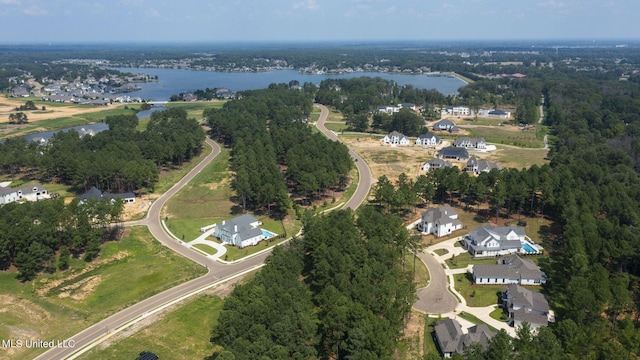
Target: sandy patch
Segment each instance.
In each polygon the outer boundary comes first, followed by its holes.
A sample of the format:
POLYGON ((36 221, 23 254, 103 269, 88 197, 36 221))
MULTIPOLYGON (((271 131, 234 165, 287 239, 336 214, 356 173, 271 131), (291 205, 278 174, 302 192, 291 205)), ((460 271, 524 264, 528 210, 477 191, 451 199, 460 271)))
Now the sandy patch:
POLYGON ((86 299, 90 295, 92 294, 97 286, 101 282, 101 278, 100 274, 95 276, 89 277, 67 286, 61 288, 62 292, 58 294, 58 298, 70 298, 78 301, 86 299))
MULTIPOLYGON (((8 326, 0 323, 0 327, 8 330, 8 339, 35 340, 41 340, 42 329, 47 327, 51 319, 50 313, 31 301, 26 300, 14 295, 0 295, 0 314, 7 313, 14 315, 23 320, 23 324, 38 324, 39 328, 29 328, 23 325, 8 326)), ((0 357, 5 358, 11 358, 25 349, 23 348, 6 348, 0 347, 0 357)))

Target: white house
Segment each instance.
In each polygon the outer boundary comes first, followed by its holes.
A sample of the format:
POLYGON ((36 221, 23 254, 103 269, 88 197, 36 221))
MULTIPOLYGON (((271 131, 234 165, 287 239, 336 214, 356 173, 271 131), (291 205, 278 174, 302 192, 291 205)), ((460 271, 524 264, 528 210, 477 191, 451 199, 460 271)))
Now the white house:
POLYGON ((424 134, 420 134, 416 140, 415 144, 417 145, 428 146, 435 146, 439 144, 440 144, 441 140, 439 137, 434 134, 430 132, 424 134))
POLYGON ((475 264, 472 271, 473 279, 476 284, 508 284, 531 285, 540 285, 546 283, 546 276, 535 263, 529 260, 521 258, 517 255, 512 255, 498 260, 496 264, 475 264))
POLYGON ((391 105, 386 105, 388 106, 379 106, 377 110, 380 113, 385 113, 391 115, 400 111, 400 107, 395 106, 391 105))
POLYGON ((433 126, 433 130, 438 131, 448 131, 454 133, 460 132, 459 131, 459 129, 451 120, 447 119, 442 119, 434 124, 433 126))
POLYGON ((438 237, 444 236, 462 228, 462 223, 458 220, 458 214, 450 205, 444 205, 437 208, 433 208, 428 210, 422 214, 421 221, 418 225, 418 229, 424 234, 433 234, 438 237))
POLYGON ((221 224, 216 226, 213 235, 221 240, 223 243, 236 246, 240 248, 256 245, 262 240, 266 238, 262 230, 259 226, 263 224, 259 220, 252 216, 247 214, 244 214, 226 222, 223 220, 221 224))
POLYGON ((448 167, 452 167, 453 165, 450 161, 444 160, 438 158, 434 158, 425 162, 422 167, 422 170, 427 172, 436 169, 448 167))
POLYGON ((471 114, 470 109, 469 107, 461 106, 448 106, 442 110, 442 114, 444 115, 461 116, 467 116, 471 114))
POLYGON ((523 322, 528 322, 532 329, 537 329, 543 326, 547 326, 549 321, 550 315, 549 305, 545 297, 540 293, 529 290, 518 285, 507 285, 503 290, 501 300, 504 308, 508 314, 508 323, 516 328, 521 327, 523 322))
POLYGON ((489 172, 493 169, 501 170, 502 169, 500 165, 496 163, 481 159, 479 160, 472 156, 467 162, 466 171, 477 175, 483 172, 489 172))
POLYGON ((484 139, 480 138, 460 137, 455 140, 453 145, 456 147, 472 148, 479 149, 486 149, 486 143, 484 139))
POLYGON ((409 145, 409 139, 404 135, 396 131, 394 131, 387 135, 383 138, 383 142, 386 144, 397 145, 409 145))
POLYGON ((472 230, 463 240, 463 244, 472 256, 480 257, 487 256, 498 256, 518 253, 522 247, 522 244, 526 242, 525 238, 526 236, 524 228, 513 226, 496 227, 489 225, 485 225, 472 230))
POLYGON ((0 204, 6 204, 17 201, 21 200, 32 201, 37 201, 50 198, 48 191, 39 184, 35 184, 18 188, 0 187, 0 204))

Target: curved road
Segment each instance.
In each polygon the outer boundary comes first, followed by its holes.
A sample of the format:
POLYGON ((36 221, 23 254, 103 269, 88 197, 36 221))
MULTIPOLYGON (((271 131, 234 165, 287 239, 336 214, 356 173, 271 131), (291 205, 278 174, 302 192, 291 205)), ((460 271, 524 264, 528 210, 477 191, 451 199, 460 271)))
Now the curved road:
POLYGON ((417 255, 427 266, 430 278, 427 286, 416 291, 418 299, 413 305, 413 308, 429 314, 442 314, 454 311, 458 305, 458 301, 454 295, 448 290, 447 276, 442 266, 434 256, 426 251, 420 251, 417 255))
MULTIPOLYGON (((200 254, 183 245, 167 234, 163 229, 160 216, 162 209, 168 200, 190 181, 220 153, 220 146, 208 138, 204 142, 212 148, 212 152, 170 189, 158 198, 150 207, 145 219, 126 223, 127 226, 140 225, 146 225, 153 236, 165 246, 185 257, 205 267, 209 270, 207 274, 164 291, 129 307, 101 321, 66 340, 66 344, 73 343, 73 347, 52 348, 35 359, 63 359, 79 355, 83 349, 88 350, 87 346, 94 344, 98 340, 111 336, 115 329, 120 329, 128 326, 155 311, 201 291, 215 284, 263 266, 266 258, 270 252, 263 253, 233 264, 221 264, 200 254)), ((342 208, 356 209, 367 197, 371 186, 372 180, 370 169, 360 156, 350 149, 350 154, 354 159, 360 175, 356 192, 342 208)), ((337 136, 323 126, 328 116, 328 109, 320 104, 321 115, 317 123, 318 129, 332 140, 338 141, 337 136)))
MULTIPOLYGON (((359 173, 359 180, 356 191, 343 207, 344 210, 348 208, 354 210, 360 206, 367 198, 373 181, 372 174, 366 162, 355 152, 349 147, 349 153, 354 160, 359 173)), ((335 133, 329 130, 325 127, 325 123, 328 117, 329 111, 327 107, 320 104, 315 104, 321 109, 321 113, 316 125, 319 131, 321 132, 330 139, 334 141, 340 141, 335 133)))
POLYGON ((161 224, 160 213, 165 203, 215 158, 220 152, 219 146, 207 137, 206 143, 214 149, 211 153, 168 191, 157 199, 151 206, 145 219, 129 223, 126 225, 147 225, 152 235, 164 245, 197 263, 208 268, 208 274, 179 285, 153 296, 123 310, 103 320, 68 339, 67 343, 72 340, 75 347, 59 348, 54 348, 40 355, 35 359, 63 359, 71 356, 93 342, 121 327, 130 325, 133 320, 145 317, 149 312, 182 298, 186 295, 192 295, 214 283, 262 266, 269 253, 264 253, 237 263, 229 265, 224 265, 208 258, 182 245, 164 232, 161 224))

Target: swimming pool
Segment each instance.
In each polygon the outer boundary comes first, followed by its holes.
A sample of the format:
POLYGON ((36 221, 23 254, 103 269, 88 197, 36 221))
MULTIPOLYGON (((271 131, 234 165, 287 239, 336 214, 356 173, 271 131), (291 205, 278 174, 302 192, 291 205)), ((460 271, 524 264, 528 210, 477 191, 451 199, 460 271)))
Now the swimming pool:
POLYGON ((522 243, 522 248, 524 252, 529 253, 537 253, 538 251, 529 244, 527 243, 522 243))
POLYGON ((266 240, 267 239, 275 236, 278 234, 276 234, 264 229, 260 229, 262 230, 262 233, 266 240))

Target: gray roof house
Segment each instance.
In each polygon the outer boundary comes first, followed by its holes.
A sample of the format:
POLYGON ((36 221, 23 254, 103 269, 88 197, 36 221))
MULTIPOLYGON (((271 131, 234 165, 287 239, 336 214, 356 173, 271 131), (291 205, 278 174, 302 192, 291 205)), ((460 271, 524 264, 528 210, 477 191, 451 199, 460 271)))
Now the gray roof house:
POLYGON ((438 158, 445 159, 454 159, 460 161, 469 159, 469 153, 465 148, 447 147, 438 151, 436 155, 438 158))
POLYGON ((124 203, 135 203, 135 194, 130 192, 113 194, 115 193, 103 192, 96 187, 92 187, 89 191, 79 196, 80 203, 84 203, 91 198, 95 198, 99 200, 103 198, 110 199, 112 202, 119 198, 123 200, 124 203))
POLYGON ((266 238, 262 230, 259 226, 263 224, 259 220, 252 216, 247 214, 244 214, 228 221, 223 220, 221 224, 215 227, 213 235, 219 238, 223 243, 236 246, 240 248, 255 245, 266 238))
POLYGON ((472 256, 496 256, 512 254, 519 252, 522 247, 522 243, 526 242, 525 238, 526 234, 524 228, 513 226, 496 227, 489 225, 485 225, 470 231, 468 235, 463 240, 464 247, 469 251, 472 256))
POLYGON ((458 220, 458 214, 450 205, 444 205, 437 208, 431 208, 423 213, 418 228, 424 234, 432 234, 438 237, 444 236, 462 228, 462 223, 458 220))
POLYGON ((430 132, 424 134, 420 134, 417 138, 415 144, 418 145, 429 146, 433 146, 437 145, 442 141, 439 137, 434 134, 430 132))
POLYGON ((444 358, 450 358, 454 353, 463 354, 465 348, 476 342, 485 348, 489 345, 490 339, 494 337, 496 333, 489 330, 486 324, 481 324, 470 327, 466 333, 464 333, 459 323, 453 319, 447 318, 438 322, 434 329, 434 334, 438 348, 444 358))
POLYGON ((425 162, 422 167, 422 170, 426 171, 430 171, 434 169, 436 169, 448 167, 452 167, 454 165, 449 161, 443 160, 438 158, 434 158, 425 162))
POLYGON ((472 271, 473 279, 476 284, 508 284, 531 285, 540 285, 546 283, 546 276, 536 264, 529 260, 521 258, 517 255, 511 255, 507 257, 499 259, 496 264, 475 264, 472 271))
POLYGON ((515 327, 521 327, 523 322, 529 323, 532 329, 536 329, 542 326, 547 326, 549 321, 550 314, 549 305, 543 294, 529 290, 518 285, 513 284, 506 286, 503 290, 501 299, 504 309, 509 313, 509 318, 508 322, 515 327))
POLYGON ((483 172, 489 172, 493 169, 501 170, 502 168, 498 163, 492 162, 482 159, 476 159, 475 157, 471 157, 467 162, 466 171, 477 175, 483 172))
POLYGON ((47 190, 39 184, 35 184, 16 188, 4 187, 0 187, 0 204, 5 204, 21 200, 32 201, 37 201, 50 198, 50 196, 47 190))
POLYGON ((484 139, 480 138, 460 137, 455 140, 453 145, 456 147, 472 148, 479 149, 486 149, 486 143, 484 139))
POLYGON ((387 144, 396 145, 408 145, 409 143, 409 139, 404 135, 396 131, 393 131, 387 135, 383 138, 383 142, 387 144))
POLYGON ((440 131, 459 132, 459 129, 451 120, 447 119, 442 119, 433 125, 433 130, 440 131))

